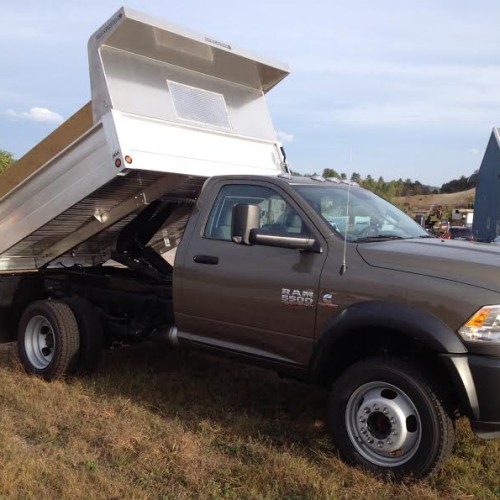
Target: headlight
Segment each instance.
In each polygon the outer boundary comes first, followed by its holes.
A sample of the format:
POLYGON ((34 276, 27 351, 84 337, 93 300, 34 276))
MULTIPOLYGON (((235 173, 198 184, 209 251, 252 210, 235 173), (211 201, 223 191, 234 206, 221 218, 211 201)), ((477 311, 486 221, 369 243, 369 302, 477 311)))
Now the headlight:
POLYGON ((484 306, 471 317, 458 331, 458 332, 465 341, 472 342, 484 342, 500 344, 500 305, 495 305, 491 306, 484 306))

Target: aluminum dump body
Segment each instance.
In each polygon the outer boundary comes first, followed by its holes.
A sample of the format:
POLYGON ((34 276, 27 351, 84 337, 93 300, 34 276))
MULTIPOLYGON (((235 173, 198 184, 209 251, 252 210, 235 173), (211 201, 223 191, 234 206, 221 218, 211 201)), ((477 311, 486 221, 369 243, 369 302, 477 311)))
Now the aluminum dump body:
POLYGON ((284 169, 283 157, 268 112, 264 94, 288 74, 286 66, 255 57, 215 39, 193 33, 123 7, 90 38, 88 46, 92 100, 22 158, 0 178, 0 271, 34 270, 47 265, 68 264, 94 265, 108 260, 120 229, 148 204, 161 196, 182 200, 195 199, 207 177, 214 175, 240 174, 275 175, 284 169))

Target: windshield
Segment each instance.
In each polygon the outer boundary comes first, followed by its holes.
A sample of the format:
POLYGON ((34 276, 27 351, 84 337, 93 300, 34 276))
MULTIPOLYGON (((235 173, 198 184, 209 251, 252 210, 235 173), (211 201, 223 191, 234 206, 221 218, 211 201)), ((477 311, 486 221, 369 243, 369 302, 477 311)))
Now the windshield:
POLYGON ((409 217, 393 205, 367 190, 357 187, 349 188, 345 185, 326 185, 297 185, 293 187, 306 201, 337 233, 353 242, 430 237, 425 230, 409 217))

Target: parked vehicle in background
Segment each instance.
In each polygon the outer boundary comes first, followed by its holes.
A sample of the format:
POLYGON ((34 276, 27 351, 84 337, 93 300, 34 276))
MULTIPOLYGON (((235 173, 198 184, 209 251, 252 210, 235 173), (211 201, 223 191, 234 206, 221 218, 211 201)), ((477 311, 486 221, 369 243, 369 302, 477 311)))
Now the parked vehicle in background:
POLYGON ((441 238, 446 239, 450 239, 468 241, 475 241, 475 239, 472 231, 470 228, 463 226, 453 226, 449 228, 449 230, 442 235, 441 238))

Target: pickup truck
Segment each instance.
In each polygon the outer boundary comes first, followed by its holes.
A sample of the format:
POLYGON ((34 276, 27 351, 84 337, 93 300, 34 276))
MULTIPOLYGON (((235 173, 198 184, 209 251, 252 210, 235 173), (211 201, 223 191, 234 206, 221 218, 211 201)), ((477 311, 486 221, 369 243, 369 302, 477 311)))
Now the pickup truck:
POLYGON ((287 376, 332 388, 329 421, 335 444, 346 461, 376 470, 387 470, 397 476, 426 476, 443 461, 453 446, 454 420, 459 413, 470 418, 473 430, 483 438, 500 437, 500 402, 496 396, 500 381, 500 248, 434 238, 394 206, 361 188, 325 180, 283 176, 273 178, 253 176, 210 177, 193 207, 157 200, 122 229, 114 259, 130 267, 105 266, 45 270, 15 278, 20 303, 30 300, 19 320, 18 342, 21 359, 27 371, 51 379, 75 369, 95 367, 102 345, 117 339, 129 342, 153 335, 166 337, 171 343, 206 349, 265 366, 287 376), (174 213, 189 214, 172 266, 147 246, 150 235, 174 213), (358 217, 371 223, 356 227, 358 217))
MULTIPOLYGON (((198 115, 184 102, 191 96, 201 108, 206 97, 217 107, 223 94, 210 95, 164 82, 162 72, 172 51, 166 42, 179 41, 180 34, 160 23, 154 24, 153 51, 144 58, 136 53, 148 45, 132 46, 139 29, 151 34, 152 20, 123 9, 92 37, 89 47, 99 41, 107 71, 98 72, 120 96, 107 102, 103 88, 93 87, 93 125, 75 140, 73 128, 80 130, 81 113, 1 179, 13 188, 0 195, 0 232, 0 324, 4 342, 17 339, 20 360, 27 372, 51 380, 70 374, 94 371, 104 348, 118 342, 132 343, 156 336, 175 345, 204 349, 267 367, 285 376, 331 389, 328 419, 333 440, 341 456, 349 463, 395 478, 423 478, 442 464, 453 448, 455 418, 466 415, 475 433, 482 438, 500 438, 500 248, 434 238, 393 205, 353 183, 333 179, 293 177, 284 163, 283 151, 273 142, 258 137, 250 143, 219 129, 237 121, 230 114, 250 105, 229 107, 229 121, 220 113, 208 132, 181 121, 198 115), (182 95, 181 117, 174 135, 172 121, 149 118, 110 106, 126 100, 126 79, 149 73, 156 79, 150 87, 182 95), (194 140, 184 154, 205 154, 189 160, 170 152, 180 144, 154 143, 158 128, 178 139, 187 133, 194 140), (225 173, 226 164, 210 150, 210 143, 234 145, 234 175, 225 173), (149 131, 142 148, 133 143, 142 126, 149 131), (121 62, 141 65, 143 72, 128 71, 121 62), (255 157, 266 166, 263 176, 256 174, 255 157), (54 145, 64 136, 63 149, 53 153, 54 145), (113 88, 113 70, 119 77, 119 87, 113 88), (150 68, 152 52, 161 61, 150 68), (222 175, 198 175, 218 170, 222 175), (44 159, 31 168, 37 155, 44 159)), ((223 56, 259 68, 261 93, 251 92, 256 100, 285 73, 275 66, 236 56, 232 47, 192 38, 177 60, 176 73, 189 50, 192 64, 199 64, 202 56, 220 67, 223 56)))

